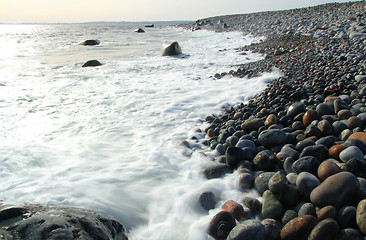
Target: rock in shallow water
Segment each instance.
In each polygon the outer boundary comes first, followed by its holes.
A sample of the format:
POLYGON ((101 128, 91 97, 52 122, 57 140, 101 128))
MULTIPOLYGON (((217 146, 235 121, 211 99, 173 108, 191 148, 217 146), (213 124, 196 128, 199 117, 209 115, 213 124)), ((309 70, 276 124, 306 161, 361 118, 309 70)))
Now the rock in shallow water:
POLYGON ((245 239, 258 240, 262 240, 264 239, 264 235, 265 233, 264 228, 261 223, 256 220, 247 220, 232 229, 227 239, 228 240, 238 240, 245 239))

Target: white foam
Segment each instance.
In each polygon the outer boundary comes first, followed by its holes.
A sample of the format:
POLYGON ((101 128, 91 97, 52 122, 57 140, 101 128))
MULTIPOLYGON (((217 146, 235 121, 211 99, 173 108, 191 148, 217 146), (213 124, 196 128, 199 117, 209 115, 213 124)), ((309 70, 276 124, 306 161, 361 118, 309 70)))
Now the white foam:
POLYGON ((249 53, 246 57, 240 54, 234 49, 259 39, 246 38, 239 33, 226 33, 218 34, 204 31, 192 32, 179 29, 156 28, 139 35, 130 30, 136 27, 111 26, 52 26, 27 29, 25 34, 17 33, 0 35, 0 41, 36 39, 29 42, 31 50, 23 53, 25 57, 19 57, 17 53, 5 56, 9 59, 7 67, 0 68, 2 79, 0 102, 0 143, 0 178, 3 183, 0 187, 0 199, 7 201, 22 201, 56 203, 90 208, 117 219, 130 231, 130 239, 207 239, 206 231, 207 223, 217 209, 207 214, 198 206, 197 197, 201 191, 210 190, 222 198, 217 207, 227 198, 239 200, 242 193, 237 189, 235 173, 222 179, 206 180, 201 173, 202 167, 210 163, 197 152, 188 158, 182 154, 178 142, 189 137, 195 128, 203 126, 202 120, 209 114, 218 113, 225 104, 235 104, 246 100, 263 90, 267 81, 279 76, 278 71, 253 79, 225 77, 221 79, 209 78, 216 73, 233 69, 232 65, 248 61, 259 60, 261 56, 249 53), (158 53, 161 45, 165 40, 178 41, 187 57, 183 58, 159 57, 158 53), (81 63, 91 58, 101 59, 105 66, 94 68, 81 68, 81 63), (101 40, 101 45, 95 48, 76 45, 81 41, 89 38, 101 40))

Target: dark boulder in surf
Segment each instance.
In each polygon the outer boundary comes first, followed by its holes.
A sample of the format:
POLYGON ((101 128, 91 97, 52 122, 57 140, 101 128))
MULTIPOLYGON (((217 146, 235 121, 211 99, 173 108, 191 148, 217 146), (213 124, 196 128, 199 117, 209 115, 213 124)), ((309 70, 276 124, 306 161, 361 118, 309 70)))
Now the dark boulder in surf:
POLYGON ((160 51, 160 55, 163 56, 173 56, 177 55, 182 54, 182 50, 178 42, 175 42, 171 43, 164 43, 160 51))
POLYGON ((87 46, 99 45, 100 43, 100 41, 98 40, 86 40, 82 42, 81 41, 80 45, 87 46))
POLYGON ((150 28, 154 28, 154 24, 149 24, 151 25, 147 25, 144 27, 150 28))
POLYGON ((102 66, 102 62, 101 64, 98 60, 90 60, 86 62, 81 66, 84 67, 93 67, 102 66))
POLYGON ((54 205, 28 204, 7 204, 3 202, 0 205, 0 214, 2 221, 2 227, 0 234, 7 239, 21 239, 25 240, 42 239, 98 239, 118 239, 127 240, 124 227, 117 221, 113 219, 107 218, 93 211, 79 208, 54 205))
POLYGON ((139 28, 135 30, 135 32, 140 33, 145 33, 145 31, 141 28, 139 28))

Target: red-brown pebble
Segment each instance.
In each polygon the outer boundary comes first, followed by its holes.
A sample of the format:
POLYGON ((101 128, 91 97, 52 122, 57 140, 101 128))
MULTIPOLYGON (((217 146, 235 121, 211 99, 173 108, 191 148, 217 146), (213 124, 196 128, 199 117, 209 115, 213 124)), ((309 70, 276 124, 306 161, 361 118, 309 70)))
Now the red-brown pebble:
POLYGON ((341 172, 341 170, 338 165, 331 161, 324 161, 319 165, 317 173, 318 173, 318 177, 322 183, 322 181, 323 181, 330 176, 331 176, 337 173, 341 172))
POLYGON ((313 120, 315 120, 319 119, 319 115, 317 111, 312 109, 313 110, 308 110, 304 115, 302 121, 303 119, 303 123, 305 127, 309 126, 313 120))
POLYGON ((282 240, 305 240, 309 237, 308 236, 317 223, 317 221, 315 217, 310 215, 306 215, 298 217, 297 217, 288 222, 282 229, 280 234, 282 240))
POLYGON ((337 216, 337 209, 333 206, 329 205, 329 206, 324 207, 317 211, 317 215, 318 221, 320 221, 329 218, 335 219, 337 216))
POLYGON ((355 132, 357 133, 353 133, 349 138, 350 139, 359 139, 365 143, 366 145, 366 133, 364 132, 355 132))
POLYGON ((242 205, 232 200, 228 200, 223 204, 222 209, 231 213, 236 220, 240 221, 244 219, 245 217, 245 213, 242 205))
POLYGON ((343 145, 333 145, 333 146, 329 148, 328 152, 330 157, 336 159, 336 160, 340 160, 339 156, 340 152, 344 150, 347 147, 343 145))

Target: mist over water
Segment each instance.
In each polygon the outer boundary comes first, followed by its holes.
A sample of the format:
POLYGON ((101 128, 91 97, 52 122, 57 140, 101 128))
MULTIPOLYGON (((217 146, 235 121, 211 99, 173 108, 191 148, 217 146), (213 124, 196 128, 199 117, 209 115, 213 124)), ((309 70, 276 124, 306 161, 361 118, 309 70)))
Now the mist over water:
POLYGON ((140 26, 120 25, 0 25, 0 180, 0 200, 51 203, 82 207, 94 210, 119 221, 129 230, 129 239, 208 239, 205 229, 210 218, 218 209, 210 211, 210 217, 199 205, 197 198, 200 192, 210 190, 223 199, 228 198, 239 201, 242 197, 235 180, 238 176, 234 173, 222 179, 205 180, 201 173, 202 167, 211 163, 197 151, 187 158, 177 143, 196 134, 195 129, 205 127, 202 121, 207 115, 220 112, 225 106, 246 101, 265 88, 266 82, 279 76, 278 72, 268 73, 259 78, 245 79, 226 77, 218 80, 210 77, 216 73, 233 69, 232 65, 259 60, 261 56, 251 53, 244 55, 235 48, 260 40, 237 33, 217 33, 202 31, 192 32, 180 29, 167 27, 147 29, 145 34, 137 34, 132 30, 140 26), (178 41, 185 55, 177 57, 158 57, 161 45, 166 41, 178 41), (95 58, 105 65, 95 68, 80 68, 84 62, 95 58), (98 39, 102 43, 97 46, 81 46, 77 43, 87 39, 98 39))

